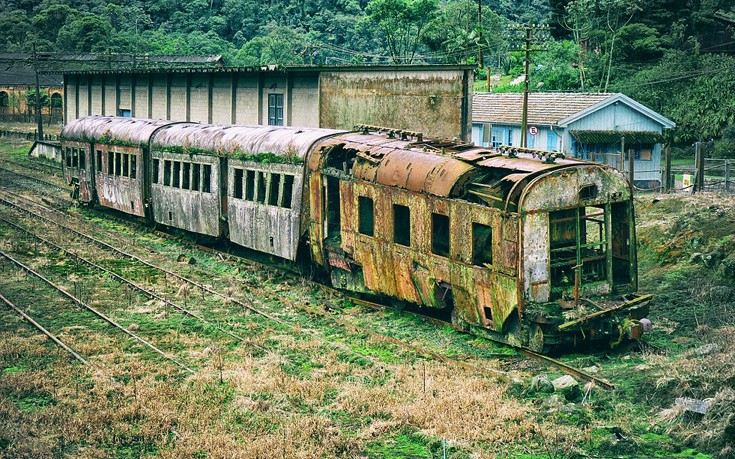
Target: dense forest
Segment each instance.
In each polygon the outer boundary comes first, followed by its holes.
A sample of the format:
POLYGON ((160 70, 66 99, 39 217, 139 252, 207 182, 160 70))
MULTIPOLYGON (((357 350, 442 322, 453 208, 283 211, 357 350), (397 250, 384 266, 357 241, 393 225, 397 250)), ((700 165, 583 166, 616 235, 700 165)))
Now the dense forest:
MULTIPOLYGON (((714 154, 728 155, 735 147, 735 44, 735 7, 732 0, 283 0, 137 0, 114 3, 103 0, 0 0, 0 51, 29 52, 35 43, 37 50, 70 53, 106 53, 223 55, 228 65, 295 64, 459 63, 477 65, 480 80, 489 71, 513 77, 523 74, 522 33, 518 24, 544 25, 533 30, 531 90, 557 91, 622 92, 676 121, 673 141, 682 146, 698 140, 721 139, 714 154)), ((520 90, 520 86, 502 85, 494 90, 520 90)))

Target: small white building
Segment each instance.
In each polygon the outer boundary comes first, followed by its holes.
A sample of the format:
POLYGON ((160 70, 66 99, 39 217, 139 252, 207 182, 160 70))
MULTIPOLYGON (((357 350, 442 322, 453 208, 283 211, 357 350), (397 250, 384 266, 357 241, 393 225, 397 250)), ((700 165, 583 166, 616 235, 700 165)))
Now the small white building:
MULTIPOLYGON (((529 93, 527 124, 528 128, 527 147, 552 151, 559 151, 571 156, 609 164, 624 172, 628 169, 627 155, 632 153, 634 157, 634 180, 637 187, 654 188, 660 186, 661 174, 660 161, 664 130, 675 127, 674 122, 621 93, 529 93), (624 159, 620 153, 623 148, 627 152, 624 159)), ((502 145, 521 146, 522 103, 523 95, 519 93, 475 93, 473 98, 472 119, 472 139, 475 144, 490 147, 502 145)))

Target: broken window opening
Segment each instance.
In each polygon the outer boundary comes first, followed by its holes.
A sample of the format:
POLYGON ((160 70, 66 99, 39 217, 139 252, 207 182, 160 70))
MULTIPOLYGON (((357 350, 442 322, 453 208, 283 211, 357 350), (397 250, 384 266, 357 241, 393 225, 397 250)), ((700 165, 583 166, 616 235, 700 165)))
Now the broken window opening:
POLYGON ((131 155, 130 158, 130 178, 132 179, 136 179, 137 173, 137 155, 131 155))
POLYGON ((255 171, 251 170, 247 170, 245 180, 245 199, 249 201, 254 201, 255 187, 255 171))
POLYGON ((582 200, 595 199, 598 194, 598 189, 596 185, 592 184, 593 185, 589 185, 583 186, 580 190, 579 195, 579 199, 582 200))
POLYGON ((203 174, 202 191, 209 193, 211 190, 211 181, 212 167, 208 164, 203 165, 203 174))
POLYGON ((269 188, 268 197, 268 204, 272 206, 278 206, 278 201, 280 196, 280 192, 281 174, 270 174, 269 188))
POLYGON ((108 175, 114 175, 114 153, 109 151, 107 153, 107 158, 108 166, 107 171, 108 175))
POLYGON ((114 152, 115 158, 115 162, 114 175, 119 176, 121 175, 122 163, 122 154, 117 152, 115 154, 114 152))
POLYGON ((368 197, 360 196, 358 198, 359 229, 359 233, 368 236, 374 236, 374 204, 372 199, 368 197))
POLYGON ((326 176, 326 197, 327 237, 336 238, 340 238, 341 220, 341 208, 339 186, 339 179, 331 176, 326 176))
POLYGON ((183 163, 182 180, 182 188, 187 190, 190 189, 190 185, 191 163, 185 162, 183 163))
POLYGON ((164 163, 164 185, 166 186, 170 186, 171 184, 171 161, 169 160, 165 160, 164 163))
POLYGON ((174 160, 173 165, 172 186, 177 188, 180 187, 181 167, 181 162, 179 161, 175 161, 174 160))
POLYGON ((70 148, 66 148, 66 152, 65 156, 66 164, 67 167, 71 167, 72 161, 72 149, 70 148))
POLYGON ((483 266, 486 264, 492 264, 492 229, 490 226, 473 222, 472 225, 472 231, 473 245, 472 254, 473 264, 479 266, 483 266))
POLYGON ((129 156, 131 156, 127 154, 123 154, 122 157, 122 176, 128 177, 129 175, 129 156))
POLYGON ((266 193, 266 173, 261 171, 257 171, 257 202, 262 204, 265 203, 266 193))
POLYGON ((201 175, 201 165, 197 163, 193 163, 192 168, 192 184, 191 189, 194 191, 199 191, 200 187, 201 175))
POLYGON ((432 253, 444 257, 449 257, 449 251, 450 243, 449 239, 450 231, 449 217, 441 214, 432 213, 432 253))
POLYGON ((152 179, 152 183, 156 184, 159 183, 159 176, 160 160, 158 159, 154 159, 153 162, 152 179))
POLYGON ((396 204, 393 205, 394 227, 394 242, 400 245, 407 246, 411 246, 411 239, 410 235, 411 231, 410 210, 407 206, 396 204))
POLYGON ((80 150, 79 161, 79 168, 81 169, 85 169, 86 171, 86 150, 80 150))
POLYGON ((630 284, 632 281, 632 274, 630 236, 631 218, 629 205, 627 202, 611 203, 612 258, 613 284, 615 286, 630 284))
POLYGON ((96 150, 96 164, 95 166, 97 171, 100 172, 103 164, 102 161, 102 150, 96 150))
POLYGON ((292 206, 293 191, 294 181, 294 176, 289 175, 285 175, 284 178, 283 192, 282 203, 282 207, 287 208, 291 208, 292 206))
POLYGON ((558 298, 563 290, 574 286, 575 282, 576 270, 579 270, 580 285, 602 281, 607 279, 607 251, 606 228, 607 215, 604 206, 590 206, 551 212, 549 216, 551 252, 550 260, 552 289, 557 289, 552 299, 558 298))
POLYGON ((234 168, 234 177, 232 195, 238 199, 242 199, 243 195, 243 169, 234 168))
POLYGON ((78 150, 79 149, 76 148, 72 149, 72 162, 71 167, 76 168, 78 167, 78 150))

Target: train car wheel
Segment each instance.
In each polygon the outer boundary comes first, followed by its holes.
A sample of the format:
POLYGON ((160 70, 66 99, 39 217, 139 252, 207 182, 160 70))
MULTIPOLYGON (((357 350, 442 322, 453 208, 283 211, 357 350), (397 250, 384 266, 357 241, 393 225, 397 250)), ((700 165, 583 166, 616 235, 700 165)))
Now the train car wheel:
POLYGON ((542 328, 537 324, 532 324, 528 330, 528 342, 527 347, 532 350, 536 352, 543 353, 544 347, 544 334, 542 328))

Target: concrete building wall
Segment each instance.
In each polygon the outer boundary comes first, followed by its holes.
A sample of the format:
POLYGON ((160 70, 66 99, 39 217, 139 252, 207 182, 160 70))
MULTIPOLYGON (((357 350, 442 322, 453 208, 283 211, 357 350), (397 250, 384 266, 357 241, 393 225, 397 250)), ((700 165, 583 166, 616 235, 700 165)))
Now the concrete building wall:
POLYGON ((153 77, 152 92, 152 113, 151 118, 158 119, 167 119, 168 90, 167 83, 167 76, 157 75, 153 77))
POLYGON ((321 105, 320 110, 320 124, 325 127, 350 129, 359 124, 378 125, 422 132, 428 136, 449 138, 458 137, 469 140, 471 129, 471 99, 472 73, 466 70, 446 71, 377 71, 363 70, 350 72, 322 72, 320 80, 321 105))
POLYGON ((466 68, 383 68, 330 68, 264 69, 233 71, 180 71, 131 74, 90 74, 66 75, 68 121, 87 115, 119 115, 221 124, 269 124, 269 94, 282 95, 283 125, 351 129, 357 124, 367 124, 421 132, 432 138, 470 138, 470 128, 472 71, 466 68), (86 84, 91 81, 94 89, 90 92, 86 84))

